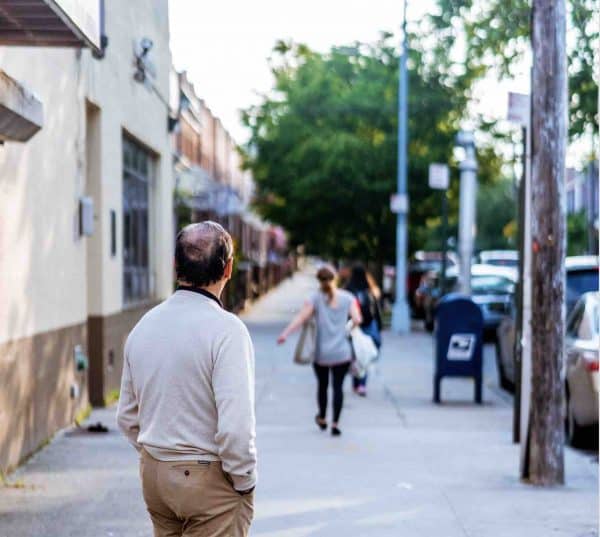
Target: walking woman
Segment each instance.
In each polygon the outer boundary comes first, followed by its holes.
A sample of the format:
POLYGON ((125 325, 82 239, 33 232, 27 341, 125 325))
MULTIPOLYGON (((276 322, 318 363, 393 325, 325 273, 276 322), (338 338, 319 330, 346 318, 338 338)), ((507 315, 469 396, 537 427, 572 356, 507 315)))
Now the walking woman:
MULTIPOLYGON (((355 296, 359 304, 361 312, 362 322, 360 326, 363 331, 372 338, 377 348, 381 347, 381 334, 382 324, 380 310, 378 302, 380 296, 380 292, 373 279, 367 272, 362 264, 357 264, 353 266, 349 282, 346 289, 355 296)), ((355 392, 362 397, 366 396, 366 391, 367 375, 361 378, 353 377, 353 387, 355 392)))
POLYGON ((362 321, 358 305, 352 293, 337 288, 335 268, 325 265, 318 270, 317 275, 321 289, 309 299, 298 314, 283 331, 277 340, 279 344, 284 343, 289 335, 298 329, 314 315, 317 329, 315 361, 313 365, 318 383, 318 413, 315 418, 318 427, 324 431, 327 427, 326 415, 328 396, 328 388, 330 377, 333 391, 333 412, 331 430, 332 436, 339 436, 341 432, 338 425, 343 403, 343 382, 352 361, 352 348, 346 332, 346 325, 349 318, 358 326, 362 321))

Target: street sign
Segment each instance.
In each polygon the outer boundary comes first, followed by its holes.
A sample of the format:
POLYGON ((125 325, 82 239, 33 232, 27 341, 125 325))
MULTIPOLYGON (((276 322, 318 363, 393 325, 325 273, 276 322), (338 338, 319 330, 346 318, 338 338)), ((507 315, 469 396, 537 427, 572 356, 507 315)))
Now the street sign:
POLYGON ((508 106, 507 119, 522 126, 528 126, 530 119, 530 95, 524 94, 509 92, 508 97, 508 106))
POLYGON ((406 194, 398 194, 396 193, 391 195, 390 200, 390 208, 392 213, 399 214, 406 214, 408 211, 408 198, 406 194))
POLYGON ((429 187, 433 189, 437 189, 444 190, 448 189, 449 183, 449 170, 448 166, 444 164, 433 163, 429 165, 429 187))

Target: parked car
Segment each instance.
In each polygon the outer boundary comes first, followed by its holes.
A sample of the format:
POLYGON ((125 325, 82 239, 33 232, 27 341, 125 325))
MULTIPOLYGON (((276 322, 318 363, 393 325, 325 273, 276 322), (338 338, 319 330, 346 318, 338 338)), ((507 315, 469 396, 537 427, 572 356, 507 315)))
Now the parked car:
MULTIPOLYGON (((423 308, 420 299, 416 292, 420 285, 423 275, 432 271, 440 271, 441 269, 443 255, 442 252, 432 251, 417 251, 413 256, 408 265, 407 286, 407 292, 412 314, 414 318, 423 318, 423 308)), ((452 252, 447 252, 447 267, 451 267, 456 266, 457 262, 456 255, 452 252)))
MULTIPOLYGON (((585 293, 597 291, 599 287, 599 258, 595 256, 575 256, 566 258, 566 300, 567 316, 569 316, 578 299, 585 293)), ((503 319, 497 328, 496 347, 496 355, 498 371, 501 386, 508 391, 513 391, 515 379, 514 349, 515 343, 515 311, 513 306, 510 310, 510 314, 503 319)))
MULTIPOLYGON (((474 302, 478 304, 482 311, 484 323, 484 329, 489 333, 495 334, 496 327, 510 311, 518 274, 516 270, 508 267, 501 267, 490 265, 476 264, 471 267, 471 296, 474 302)), ((426 330, 433 331, 434 327, 435 311, 437 304, 443 295, 449 292, 456 292, 458 288, 458 271, 456 267, 451 267, 446 274, 446 286, 442 291, 439 272, 428 273, 424 278, 418 291, 423 304, 424 312, 424 321, 426 330)))
POLYGON ((510 392, 514 392, 516 375, 514 354, 515 336, 515 306, 513 302, 510 312, 500 323, 497 329, 495 343, 497 368, 500 386, 505 390, 510 392))
POLYGON ((487 264, 497 266, 503 266, 517 268, 519 259, 517 250, 484 250, 478 253, 479 262, 482 264, 487 264))
POLYGON ((575 446, 580 445, 583 428, 598 424, 599 360, 600 332, 600 293, 596 292, 584 294, 576 304, 567 321, 566 339, 566 429, 568 441, 575 446))
POLYGON ((567 315, 569 314, 582 294, 586 292, 599 290, 599 256, 571 256, 566 258, 565 262, 566 270, 566 293, 567 315))

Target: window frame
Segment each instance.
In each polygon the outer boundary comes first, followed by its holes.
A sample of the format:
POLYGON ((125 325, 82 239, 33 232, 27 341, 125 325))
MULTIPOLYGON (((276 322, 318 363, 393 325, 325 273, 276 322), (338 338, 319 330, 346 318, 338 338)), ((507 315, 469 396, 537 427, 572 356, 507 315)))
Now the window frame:
POLYGON ((153 176, 155 165, 155 159, 152 153, 141 144, 124 133, 122 139, 122 216, 123 220, 122 233, 122 274, 123 288, 122 297, 124 306, 129 307, 148 302, 153 298, 152 273, 151 238, 152 230, 152 198, 153 176))

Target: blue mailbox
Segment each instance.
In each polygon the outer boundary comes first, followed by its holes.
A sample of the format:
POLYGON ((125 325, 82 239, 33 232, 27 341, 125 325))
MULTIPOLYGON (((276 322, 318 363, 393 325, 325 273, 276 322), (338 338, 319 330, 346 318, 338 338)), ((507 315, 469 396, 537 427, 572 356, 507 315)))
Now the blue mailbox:
POLYGON ((467 296, 456 293, 450 293, 441 299, 436 309, 435 315, 436 325, 435 341, 436 353, 436 364, 434 380, 434 399, 435 403, 440 403, 440 386, 442 378, 450 376, 459 377, 473 377, 475 385, 475 402, 482 403, 482 357, 483 317, 480 307, 467 296))

